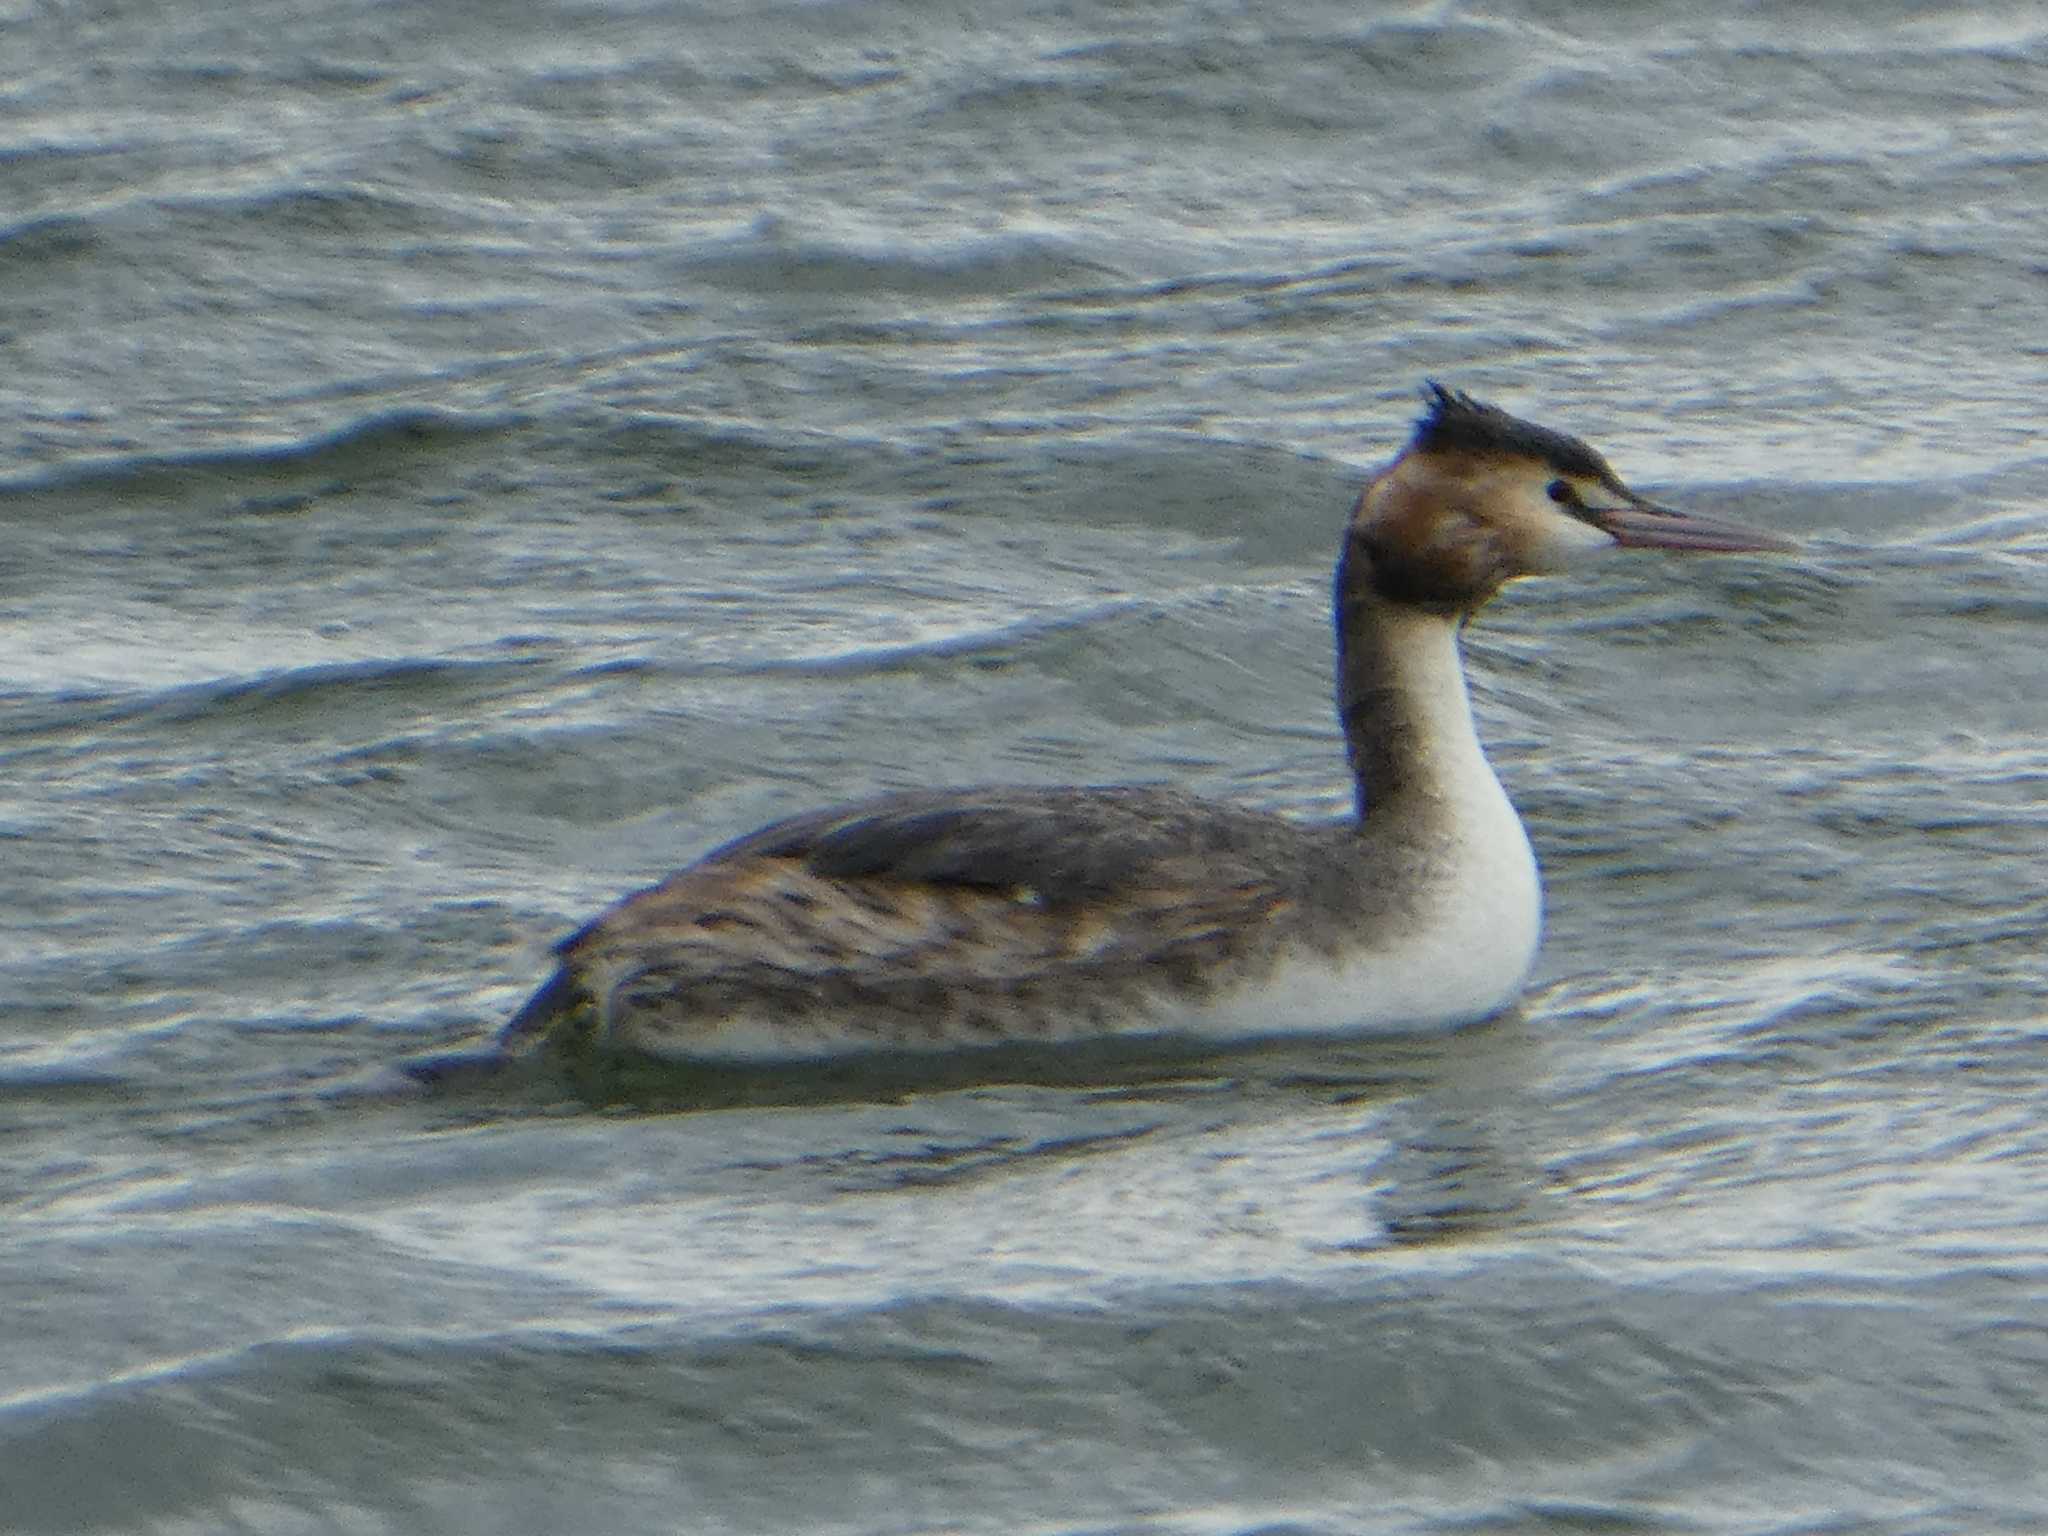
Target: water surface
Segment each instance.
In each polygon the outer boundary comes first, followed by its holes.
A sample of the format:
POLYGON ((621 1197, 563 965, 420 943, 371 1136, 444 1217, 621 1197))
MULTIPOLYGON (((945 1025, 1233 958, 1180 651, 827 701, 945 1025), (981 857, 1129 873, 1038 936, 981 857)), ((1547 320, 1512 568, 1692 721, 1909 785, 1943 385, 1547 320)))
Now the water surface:
POLYGON ((2033 7, 1558 5, 554 5, 516 12, 283 3, 227 12, 176 1, 148 9, 0 5, 0 998, 0 1496, 19 1531, 2029 1532, 2048 1524, 2043 932, 2048 564, 2035 433, 2048 38, 2033 7), (1406 432, 1430 376, 1589 437, 1647 491, 1798 536, 1793 559, 1634 560, 1507 594, 1468 633, 1476 708, 1547 872, 1549 939, 1523 1007, 1448 1038, 730 1074, 611 1092, 543 1077, 414 1080, 395 1067, 483 1042, 546 971, 545 944, 612 898, 770 816, 885 788, 960 782, 1164 781, 1309 816, 1348 798, 1329 695, 1327 573, 1348 499, 1406 432))

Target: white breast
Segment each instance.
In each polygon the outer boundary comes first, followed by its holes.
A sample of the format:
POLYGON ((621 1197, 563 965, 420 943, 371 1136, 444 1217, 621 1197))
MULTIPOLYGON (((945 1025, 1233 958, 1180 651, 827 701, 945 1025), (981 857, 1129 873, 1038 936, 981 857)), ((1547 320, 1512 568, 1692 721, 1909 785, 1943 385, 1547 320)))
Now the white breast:
POLYGON ((1519 819, 1490 772, 1460 836, 1431 869, 1428 890, 1418 893, 1413 921, 1360 937, 1359 945, 1334 957, 1307 951, 1283 958, 1272 973, 1185 1015, 1172 1027, 1217 1040, 1308 1033, 1407 1032, 1454 1027, 1497 1013, 1517 996, 1535 959, 1541 933, 1541 893, 1534 857, 1519 819))
POLYGON ((1372 814, 1394 818, 1378 845, 1400 844, 1383 876, 1400 890, 1400 919, 1380 919, 1335 957, 1306 951, 1284 959, 1272 973, 1187 1016, 1183 1028, 1216 1039, 1293 1033, 1404 1031, 1455 1026, 1496 1013, 1516 997, 1535 959, 1541 935, 1541 889, 1535 860, 1522 823, 1488 762, 1474 728, 1453 628, 1417 622, 1401 648, 1403 682, 1417 704, 1413 794, 1427 802, 1425 815, 1392 804, 1372 814), (1416 826, 1413 842, 1403 843, 1404 816, 1416 826))

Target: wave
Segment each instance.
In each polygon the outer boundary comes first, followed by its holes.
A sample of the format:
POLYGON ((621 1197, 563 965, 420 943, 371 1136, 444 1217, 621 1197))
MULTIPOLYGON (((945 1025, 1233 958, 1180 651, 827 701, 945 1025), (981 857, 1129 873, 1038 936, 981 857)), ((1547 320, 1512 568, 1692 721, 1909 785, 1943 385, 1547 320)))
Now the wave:
MULTIPOLYGON (((979 1511, 971 1529, 1506 1529, 1569 1486, 1572 1525, 1640 1529, 1725 1517, 1727 1465, 1739 1463, 1776 1513, 1871 1519, 1895 1508, 1902 1476, 1954 1528, 1979 1528, 1985 1499, 2037 1520, 2042 1506, 2025 1478, 2040 1420, 2028 1391, 2041 1351, 2011 1300, 1962 1288, 1798 1281, 1773 1293, 1698 1281, 1652 1290, 1540 1263, 1494 1261, 1428 1289, 1399 1274, 1329 1287, 1200 1287, 1091 1305, 933 1299, 681 1321, 675 1300, 619 1305, 607 1319, 581 1298, 480 1267, 430 1263, 355 1227, 262 1210, 266 1227, 217 1222, 210 1248, 165 1236, 144 1243, 186 1295, 235 1295, 238 1315, 188 1319, 186 1353, 53 1390, 17 1392, 0 1412, 15 1467, 12 1514, 22 1530, 92 1529, 235 1508, 351 1509, 420 1529, 420 1489, 443 1487, 495 1527, 493 1500, 574 1498, 581 1517, 607 1529, 660 1529, 682 1507, 706 1530, 943 1528, 979 1511), (349 1281, 288 1293, 285 1280, 321 1262, 349 1281), (446 1291, 463 1298, 462 1324, 436 1304, 446 1291), (597 1457, 603 1476, 562 1482, 597 1457), (784 1475, 799 1448, 806 1476, 784 1475)), ((60 1296, 41 1304, 60 1315, 86 1305, 60 1296)))
POLYGON ((54 730, 69 737, 82 725, 101 727, 141 720, 173 725, 199 720, 219 723, 225 712, 249 718, 275 714, 296 718, 312 707, 333 710, 339 695, 359 700, 372 694, 398 694, 411 703, 473 686, 540 663, 539 654, 477 660, 421 657, 386 658, 317 664, 184 684, 137 693, 71 689, 60 696, 54 711, 35 707, 20 693, 3 694, 15 703, 0 739, 18 740, 54 730))
POLYGON ((1096 281, 1117 274, 1114 267, 1077 251, 1070 242, 1039 235, 1006 235, 949 245, 923 248, 878 243, 866 245, 802 237, 781 217, 770 214, 757 221, 745 234, 715 243, 682 260, 682 270, 702 280, 726 286, 785 294, 893 293, 929 297, 1008 294, 1096 281))
POLYGON ((79 458, 0 481, 0 501, 82 491, 104 494, 159 494, 222 478, 297 475, 310 471, 338 474, 369 467, 397 453, 425 452, 452 443, 494 436, 523 426, 526 418, 510 412, 467 412, 435 407, 403 406, 374 412, 328 431, 270 441, 254 441, 182 452, 143 452, 79 458))
POLYGON ((61 263, 92 254, 101 244, 101 231, 92 215, 56 213, 36 216, 0 226, 0 269, 15 273, 20 269, 61 263))

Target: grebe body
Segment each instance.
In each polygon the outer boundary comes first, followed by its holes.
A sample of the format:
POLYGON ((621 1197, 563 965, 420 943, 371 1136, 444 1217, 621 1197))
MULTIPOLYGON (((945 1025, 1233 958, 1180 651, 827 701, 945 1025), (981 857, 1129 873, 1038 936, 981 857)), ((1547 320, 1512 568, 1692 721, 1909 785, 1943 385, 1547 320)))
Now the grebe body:
POLYGON ((1336 577, 1337 697, 1357 797, 1353 816, 1317 824, 1152 787, 992 788, 903 793, 784 819, 716 849, 657 885, 627 897, 558 945, 559 969, 506 1028, 506 1048, 612 1052, 684 1060, 774 1061, 840 1054, 1159 1034, 1214 1040, 1453 1027, 1496 1013, 1518 995, 1539 948, 1542 892, 1530 843, 1476 736, 1458 652, 1461 625, 1509 580, 1561 571, 1601 552, 1630 547, 1719 552, 1789 548, 1773 535, 1660 507, 1637 495, 1584 443, 1435 385, 1410 444, 1364 488, 1347 528, 1336 577))

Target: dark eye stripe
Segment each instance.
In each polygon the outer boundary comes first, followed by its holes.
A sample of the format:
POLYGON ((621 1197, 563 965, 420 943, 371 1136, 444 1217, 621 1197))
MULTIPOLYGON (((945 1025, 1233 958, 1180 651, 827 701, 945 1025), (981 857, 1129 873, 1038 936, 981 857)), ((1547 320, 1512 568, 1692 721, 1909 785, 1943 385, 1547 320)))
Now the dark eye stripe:
POLYGON ((1560 477, 1550 481, 1546 487, 1546 495, 1562 512, 1591 526, 1601 527, 1600 510, 1587 504, 1581 494, 1578 487, 1569 480, 1560 477))

